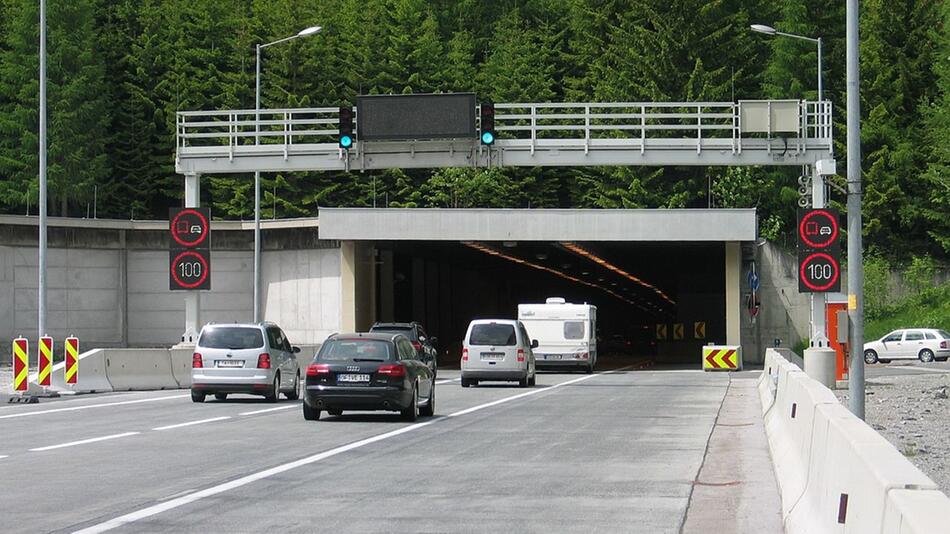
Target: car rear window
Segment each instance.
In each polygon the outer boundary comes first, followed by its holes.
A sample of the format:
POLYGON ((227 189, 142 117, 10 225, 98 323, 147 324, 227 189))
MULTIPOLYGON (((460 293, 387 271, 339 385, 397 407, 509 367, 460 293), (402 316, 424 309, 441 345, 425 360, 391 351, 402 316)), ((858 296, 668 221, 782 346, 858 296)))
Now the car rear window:
POLYGON ((245 327, 216 327, 218 328, 205 329, 202 333, 198 342, 198 346, 217 349, 231 349, 233 350, 259 348, 264 346, 263 334, 259 328, 245 327))
POLYGON ((379 326, 377 327, 372 327, 370 331, 372 332, 387 333, 398 333, 403 334, 413 340, 415 333, 413 327, 387 326, 379 326))
POLYGON ((937 330, 938 334, 944 339, 950 340, 950 333, 944 330, 937 330))
POLYGON ((320 361, 387 361, 392 360, 392 345, 388 341, 365 339, 339 339, 326 342, 321 348, 316 359, 320 361))
POLYGON ((505 324, 489 323, 491 324, 477 324, 473 325, 469 341, 469 345, 511 346, 516 345, 516 334, 513 325, 505 324))

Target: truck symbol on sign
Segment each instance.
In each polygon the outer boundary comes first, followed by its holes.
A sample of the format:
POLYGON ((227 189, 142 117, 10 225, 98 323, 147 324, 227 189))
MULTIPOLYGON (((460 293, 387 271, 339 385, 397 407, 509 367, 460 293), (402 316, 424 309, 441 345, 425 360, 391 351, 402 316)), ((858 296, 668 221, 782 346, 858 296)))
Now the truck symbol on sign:
POLYGON ((810 220, 805 226, 805 235, 811 236, 819 234, 818 224, 810 220))

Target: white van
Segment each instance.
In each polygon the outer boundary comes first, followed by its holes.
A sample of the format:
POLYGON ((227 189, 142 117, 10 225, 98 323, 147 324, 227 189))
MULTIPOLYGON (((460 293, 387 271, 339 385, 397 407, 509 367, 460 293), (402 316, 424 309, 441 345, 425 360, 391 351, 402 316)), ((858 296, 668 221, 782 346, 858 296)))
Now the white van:
POLYGON ((535 359, 532 349, 537 345, 537 341, 531 341, 523 324, 516 320, 493 319, 473 320, 467 330, 463 343, 461 362, 461 387, 477 385, 479 381, 518 381, 521 387, 535 386, 535 359))
POLYGON ((538 341, 539 345, 535 351, 538 366, 542 368, 569 369, 579 368, 591 374, 597 362, 597 348, 596 333, 597 307, 592 305, 567 303, 563 298, 552 297, 547 299, 545 304, 519 304, 518 309, 518 318, 524 324, 532 338, 538 341))

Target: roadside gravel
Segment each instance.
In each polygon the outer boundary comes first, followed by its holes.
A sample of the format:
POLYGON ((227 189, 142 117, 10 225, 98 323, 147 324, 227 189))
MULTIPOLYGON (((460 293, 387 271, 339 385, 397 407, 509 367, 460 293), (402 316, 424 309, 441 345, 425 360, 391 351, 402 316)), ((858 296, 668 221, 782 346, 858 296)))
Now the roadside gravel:
MULTIPOLYGON (((887 439, 915 465, 936 482, 944 493, 950 494, 950 398, 950 374, 921 374, 878 377, 867 380, 866 422, 887 439)), ((836 395, 847 407, 848 399, 847 390, 837 390, 836 395)))

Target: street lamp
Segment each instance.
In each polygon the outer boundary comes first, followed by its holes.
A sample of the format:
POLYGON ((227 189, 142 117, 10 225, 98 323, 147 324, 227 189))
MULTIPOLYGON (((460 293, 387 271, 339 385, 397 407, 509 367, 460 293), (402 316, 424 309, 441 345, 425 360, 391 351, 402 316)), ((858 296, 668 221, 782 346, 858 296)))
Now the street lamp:
MULTIPOLYGON (((254 269, 253 292, 253 321, 256 323, 261 321, 260 302, 261 258, 260 211, 260 172, 255 170, 254 201, 255 220, 254 231, 254 269)), ((256 81, 255 104, 255 133, 255 145, 259 144, 260 119, 259 114, 260 106, 261 56, 262 49, 298 38, 319 33, 323 30, 323 26, 312 26, 302 30, 294 35, 265 44, 257 44, 256 49, 256 81)))
POLYGON ((793 34, 778 31, 774 28, 770 26, 759 24, 752 24, 751 29, 756 32, 774 36, 783 36, 807 41, 817 43, 818 51, 818 101, 823 102, 822 65, 822 38, 814 38, 793 34))

